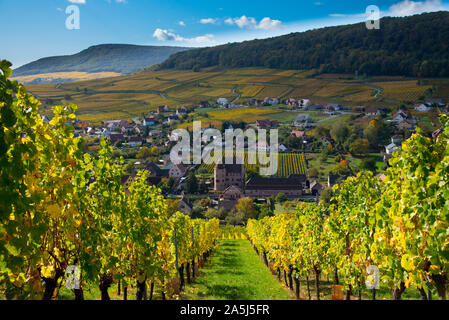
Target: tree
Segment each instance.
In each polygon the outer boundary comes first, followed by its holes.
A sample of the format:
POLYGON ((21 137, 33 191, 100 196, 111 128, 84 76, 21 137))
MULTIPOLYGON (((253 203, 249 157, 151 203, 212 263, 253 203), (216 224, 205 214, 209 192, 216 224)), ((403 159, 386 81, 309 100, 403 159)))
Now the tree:
POLYGON ((209 208, 204 214, 205 217, 210 219, 213 218, 219 218, 220 220, 220 214, 218 210, 211 208, 209 208))
POLYGON ((196 176, 194 171, 190 171, 188 176, 185 182, 185 189, 188 194, 193 194, 197 193, 199 188, 196 176))
POLYGON ((329 204, 331 200, 332 196, 333 193, 331 188, 327 188, 323 190, 322 191, 320 195, 322 201, 326 204, 329 204))
POLYGON ((319 174, 319 171, 315 168, 310 168, 308 171, 308 173, 309 177, 314 178, 318 178, 319 174))
POLYGON ((276 197, 276 202, 280 204, 283 203, 288 200, 288 197, 283 193, 279 193, 276 197))
POLYGON ((369 170, 370 171, 375 172, 377 168, 376 165, 376 161, 375 159, 370 157, 371 158, 366 158, 362 160, 361 164, 361 168, 365 170, 369 170))
POLYGON ((240 198, 235 208, 238 213, 242 214, 244 219, 247 220, 249 219, 253 219, 257 217, 258 211, 253 199, 247 197, 245 198, 240 198))
POLYGON ((237 209, 233 209, 226 217, 225 220, 227 224, 234 225, 234 226, 241 225, 244 223, 245 219, 244 213, 236 210, 237 209))
POLYGON ((349 134, 349 130, 347 126, 346 125, 342 125, 342 123, 336 123, 331 130, 330 135, 331 133, 331 136, 337 143, 342 144, 348 138, 349 134))
POLYGON ((152 152, 149 148, 145 147, 142 147, 139 151, 136 156, 139 160, 140 159, 144 160, 150 158, 152 156, 152 152))
POLYGON ((379 133, 378 128, 370 124, 365 128, 364 133, 365 138, 369 141, 370 145, 372 148, 376 148, 378 146, 379 140, 379 133))
POLYGON ((366 139, 358 138, 360 139, 355 140, 350 146, 349 150, 352 155, 359 156, 364 156, 368 154, 369 150, 369 141, 366 139))

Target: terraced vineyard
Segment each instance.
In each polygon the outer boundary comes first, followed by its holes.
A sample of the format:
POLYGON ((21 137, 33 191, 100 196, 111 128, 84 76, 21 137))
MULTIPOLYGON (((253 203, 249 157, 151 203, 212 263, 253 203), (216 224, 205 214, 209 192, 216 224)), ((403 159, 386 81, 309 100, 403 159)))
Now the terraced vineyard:
MULTIPOLYGON (((352 80, 352 75, 322 75, 313 77, 315 71, 283 70, 260 68, 248 68, 224 70, 218 71, 209 67, 198 72, 169 70, 159 71, 147 70, 131 75, 55 85, 27 85, 28 89, 42 100, 45 105, 61 105, 73 103, 78 105, 77 115, 82 120, 93 121, 110 120, 117 117, 118 112, 122 114, 121 119, 134 117, 155 110, 158 105, 166 105, 173 107, 184 105, 194 105, 206 100, 212 103, 222 96, 233 102, 235 98, 237 103, 244 103, 249 98, 263 99, 267 97, 288 98, 309 98, 315 103, 340 103, 347 106, 365 105, 370 106, 397 106, 398 103, 415 102, 427 93, 429 88, 436 84, 437 90, 435 97, 449 87, 449 79, 425 79, 421 81, 406 79, 402 77, 378 77, 368 80, 352 80)), ((229 114, 225 120, 233 120, 234 114, 229 114)))
MULTIPOLYGON (((278 170, 277 177, 287 177, 293 174, 306 174, 306 167, 304 157, 302 153, 278 153, 278 170)), ((250 171, 257 171, 258 173, 260 167, 265 167, 258 162, 257 164, 248 164, 248 152, 245 152, 244 157, 245 170, 250 171)), ((206 168, 208 172, 212 174, 214 171, 215 164, 209 164, 203 163, 200 168, 206 168)), ((210 162, 211 158, 209 156, 205 162, 210 162)))

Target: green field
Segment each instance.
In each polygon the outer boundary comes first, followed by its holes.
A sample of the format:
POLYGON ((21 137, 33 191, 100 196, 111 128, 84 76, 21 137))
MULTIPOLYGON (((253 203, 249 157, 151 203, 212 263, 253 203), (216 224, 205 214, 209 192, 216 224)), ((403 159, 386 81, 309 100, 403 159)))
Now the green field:
POLYGON ((247 240, 221 240, 218 247, 207 264, 204 269, 200 270, 200 274, 193 285, 187 287, 181 299, 192 300, 286 300, 292 297, 291 293, 281 285, 265 266, 259 258, 247 240))
MULTIPOLYGON (((49 84, 27 85, 26 87, 44 103, 44 107, 61 104, 75 103, 79 106, 78 115, 80 119, 88 121, 97 121, 114 119, 119 116, 123 118, 131 118, 156 109, 160 104, 175 107, 183 105, 195 105, 204 100, 214 103, 218 97, 225 97, 230 101, 245 102, 248 97, 262 99, 266 97, 291 98, 309 98, 315 103, 340 103, 347 106, 396 106, 401 103, 412 103, 424 96, 428 98, 427 92, 434 84, 437 89, 434 96, 448 100, 449 79, 425 79, 421 81, 406 79, 402 77, 378 77, 366 80, 350 80, 350 74, 345 79, 338 75, 320 75, 310 79, 313 71, 304 72, 300 70, 282 70, 262 68, 243 68, 218 71, 211 69, 205 69, 200 72, 169 70, 160 71, 146 70, 132 75, 61 84, 62 85, 49 84)), ((292 115, 275 108, 270 109, 274 120, 291 121, 292 115)), ((232 120, 233 113, 229 113, 220 117, 219 121, 226 119, 232 120)), ((241 118, 249 123, 255 119, 249 115, 250 119, 241 118)), ((220 115, 212 113, 213 118, 220 115)), ((43 108, 44 113, 50 111, 43 108)), ((270 113, 264 113, 265 117, 270 113)))

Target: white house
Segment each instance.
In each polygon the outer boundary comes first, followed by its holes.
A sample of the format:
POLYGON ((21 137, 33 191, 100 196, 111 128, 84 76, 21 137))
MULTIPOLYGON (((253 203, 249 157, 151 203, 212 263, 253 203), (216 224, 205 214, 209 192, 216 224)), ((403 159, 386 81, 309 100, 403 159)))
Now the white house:
POLYGON ((286 152, 288 150, 286 146, 285 148, 285 145, 282 144, 278 146, 278 151, 282 152, 286 152))
POLYGON ((418 105, 417 105, 413 108, 417 111, 423 112, 427 112, 431 110, 431 106, 430 108, 428 105, 424 104, 420 104, 418 105))
POLYGON ((292 122, 292 126, 301 127, 307 127, 312 120, 311 116, 308 114, 299 114, 292 122))
POLYGON ((219 98, 217 101, 218 104, 224 105, 228 104, 228 99, 224 98, 219 98))
POLYGON ((399 152, 401 151, 401 147, 396 145, 395 143, 393 143, 389 144, 389 145, 385 147, 386 151, 387 156, 388 155, 392 155, 394 151, 395 152, 399 152))
POLYGON ((143 139, 140 137, 135 136, 133 137, 129 137, 127 144, 129 146, 134 147, 141 146, 143 143, 143 139))
POLYGON ((399 123, 407 119, 408 116, 407 115, 404 111, 400 110, 400 111, 396 113, 393 117, 393 121, 397 122, 398 123, 399 123))
POLYGON ((310 106, 311 102, 309 99, 302 99, 297 102, 299 102, 299 106, 305 108, 309 106, 310 106))

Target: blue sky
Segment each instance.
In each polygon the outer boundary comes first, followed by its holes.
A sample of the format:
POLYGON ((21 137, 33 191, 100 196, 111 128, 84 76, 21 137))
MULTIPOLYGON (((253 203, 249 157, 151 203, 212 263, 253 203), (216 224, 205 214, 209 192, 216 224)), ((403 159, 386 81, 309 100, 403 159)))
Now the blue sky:
POLYGON ((108 43, 123 43, 149 45, 192 46, 196 47, 209 46, 232 42, 263 38, 327 26, 360 22, 365 20, 366 7, 373 4, 379 7, 382 15, 404 16, 423 12, 449 10, 449 0, 359 0, 355 1, 341 0, 296 0, 292 1, 240 0, 165 0, 160 1, 146 0, 0 0, 0 25, 2 32, 2 40, 0 44, 0 59, 8 59, 17 67, 42 57, 58 55, 73 54, 93 45, 108 43), (66 29, 66 8, 70 5, 76 5, 80 11, 80 30, 70 30, 66 29))

